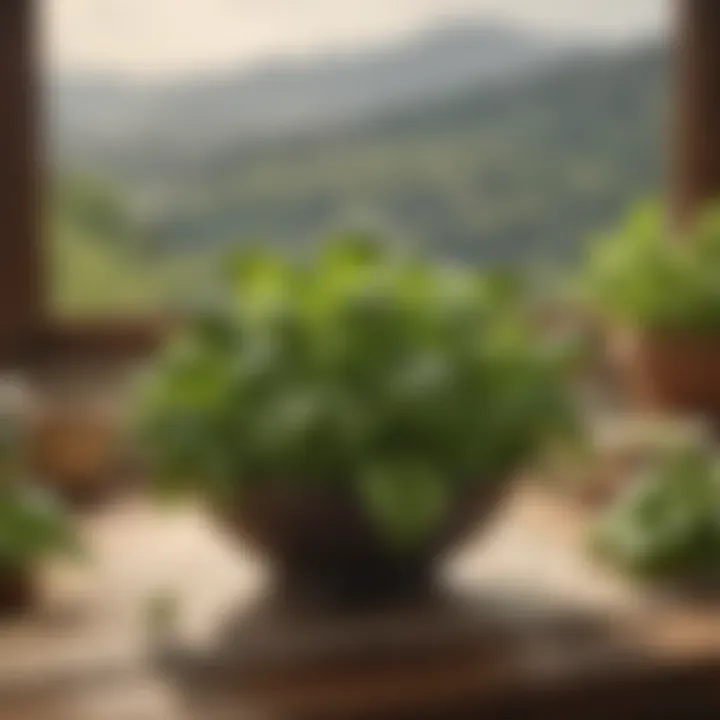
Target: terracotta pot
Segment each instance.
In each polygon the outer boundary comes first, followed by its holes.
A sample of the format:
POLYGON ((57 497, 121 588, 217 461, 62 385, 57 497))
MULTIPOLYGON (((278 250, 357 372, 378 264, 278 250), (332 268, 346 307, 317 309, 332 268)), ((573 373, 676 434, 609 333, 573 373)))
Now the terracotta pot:
POLYGON ((30 422, 30 459, 32 470, 44 481, 63 497, 78 505, 93 504, 107 497, 113 488, 121 461, 122 440, 118 422, 111 410, 97 403, 47 400, 37 407, 30 422))
POLYGON ((458 499, 447 516, 447 521, 418 546, 406 552, 393 548, 366 516, 358 500, 348 493, 333 490, 313 489, 298 483, 268 486, 247 492, 235 508, 219 508, 218 513, 223 523, 232 533, 263 553, 275 570, 281 589, 296 597, 355 603, 362 603, 416 594, 431 588, 437 563, 451 550, 469 537, 473 531, 481 527, 502 498, 506 483, 501 483, 470 492, 458 499))
POLYGON ((611 333, 610 350, 612 359, 632 397, 644 407, 701 416, 715 423, 720 422, 720 333, 712 335, 692 332, 623 330, 611 333))
POLYGON ((28 568, 0 568, 0 617, 15 615, 31 609, 35 605, 36 594, 35 574, 28 568))

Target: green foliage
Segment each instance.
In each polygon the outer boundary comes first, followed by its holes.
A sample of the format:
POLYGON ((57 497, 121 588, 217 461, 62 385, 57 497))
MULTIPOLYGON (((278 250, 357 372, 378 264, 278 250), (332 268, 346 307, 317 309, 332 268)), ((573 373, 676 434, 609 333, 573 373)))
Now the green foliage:
POLYGON ((650 206, 634 211, 620 230, 593 249, 583 280, 589 299, 610 317, 641 327, 716 331, 720 326, 720 209, 712 206, 705 211, 691 230, 679 236, 672 233, 659 207, 650 206))
POLYGON ((22 568, 50 554, 76 554, 80 552, 80 544, 67 515, 44 492, 21 481, 26 472, 27 440, 26 434, 23 391, 21 385, 12 378, 0 383, 0 575, 4 569, 22 568))
POLYGON ((105 186, 96 180, 80 176, 75 176, 56 185, 53 199, 56 211, 65 221, 79 228, 88 234, 109 241, 122 241, 133 236, 135 232, 129 213, 121 201, 121 197, 114 188, 105 186))
POLYGON ((604 516, 595 531, 594 546, 601 556, 634 575, 655 579, 691 578, 711 578, 720 576, 720 463, 707 448, 685 447, 670 451, 636 481, 604 516))
POLYGON ((80 552, 80 542, 67 516, 48 496, 36 488, 12 482, 0 481, 0 568, 22 568, 49 555, 59 554, 77 556, 80 552))
POLYGON ((206 288, 212 284, 209 279, 214 258, 195 259, 167 257, 157 258, 147 254, 144 245, 145 237, 138 223, 132 220, 129 212, 113 194, 113 190, 95 184, 86 179, 66 178, 57 184, 52 211, 51 226, 53 236, 51 262, 53 277, 53 307, 61 315, 100 315, 156 312, 164 309, 179 297, 186 296, 192 287, 206 288))
POLYGON ((537 344, 520 310, 520 295, 510 282, 483 277, 461 267, 437 266, 357 237, 328 243, 317 256, 293 263, 265 252, 245 253, 229 264, 229 296, 195 314, 188 327, 161 354, 143 389, 140 425, 144 442, 171 493, 196 488, 216 499, 241 497, 243 488, 259 482, 349 487, 379 526, 398 542, 411 542, 434 528, 462 488, 470 484, 500 482, 568 419, 568 408, 559 386, 561 363, 551 348, 537 344))

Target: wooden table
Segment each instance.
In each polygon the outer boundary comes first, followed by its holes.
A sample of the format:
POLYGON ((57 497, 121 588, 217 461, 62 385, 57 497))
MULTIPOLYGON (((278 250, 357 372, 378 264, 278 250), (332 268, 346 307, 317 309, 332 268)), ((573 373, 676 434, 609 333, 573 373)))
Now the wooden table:
POLYGON ((691 710, 713 718, 720 710, 720 612, 712 602, 693 602, 639 591, 597 569, 582 551, 579 516, 545 493, 523 487, 484 536, 464 550, 448 567, 449 601, 424 607, 387 610, 373 616, 294 617, 261 602, 266 579, 261 564, 215 532, 212 522, 197 510, 161 514, 141 500, 129 501, 84 521, 84 528, 95 555, 93 563, 83 568, 52 568, 47 572, 45 605, 34 617, 0 627, 0 719, 49 718, 55 720, 168 720, 273 717, 609 717, 687 717, 691 710), (148 625, 150 599, 169 594, 177 599, 177 620, 172 631, 148 625))

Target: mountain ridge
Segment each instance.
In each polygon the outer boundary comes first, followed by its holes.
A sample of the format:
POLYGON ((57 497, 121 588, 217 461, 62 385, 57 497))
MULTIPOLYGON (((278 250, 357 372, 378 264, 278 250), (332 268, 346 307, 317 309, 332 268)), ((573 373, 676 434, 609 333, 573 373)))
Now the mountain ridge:
POLYGON ((55 150, 61 158, 81 157, 95 152, 122 155, 141 147, 169 157, 242 139, 281 137, 291 132, 336 126, 354 119, 405 107, 483 82, 513 77, 575 51, 575 45, 569 41, 498 24, 454 21, 396 41, 352 52, 318 54, 300 61, 277 60, 248 69, 168 83, 146 85, 121 82, 105 77, 51 78, 48 83, 50 116, 55 150))
POLYGON ((176 193, 158 215, 154 233, 158 246, 173 251, 227 245, 246 237, 263 237, 283 243, 307 243, 323 232, 367 221, 378 222, 394 235, 429 245, 439 253, 480 262, 531 262, 543 257, 564 260, 577 256, 590 234, 613 222, 626 205, 658 191, 662 186, 669 80, 669 56, 664 46, 651 45, 617 54, 592 55, 509 84, 481 86, 450 101, 399 111, 330 133, 249 147, 239 143, 218 156, 207 156, 194 171, 177 178, 176 193))

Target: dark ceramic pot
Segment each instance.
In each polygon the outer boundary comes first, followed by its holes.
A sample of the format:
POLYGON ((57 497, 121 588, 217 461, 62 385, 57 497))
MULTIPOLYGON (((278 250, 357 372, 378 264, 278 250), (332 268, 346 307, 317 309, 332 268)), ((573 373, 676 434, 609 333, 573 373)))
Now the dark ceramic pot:
POLYGON ((416 595, 432 589, 438 563, 451 551, 482 526, 503 497, 506 483, 500 482, 467 493, 456 501, 443 524, 423 542, 408 552, 394 548, 368 519, 358 500, 348 493, 332 490, 314 489, 300 483, 263 486, 247 492, 235 509, 222 508, 218 513, 225 527, 266 556, 275 571, 280 590, 292 597, 346 603, 364 603, 416 595))
POLYGON ((0 618, 19 614, 32 609, 36 599, 36 590, 35 575, 30 569, 24 568, 0 568, 0 618))
POLYGON ((610 351, 613 362, 632 398, 648 409, 668 411, 701 417, 710 421, 716 426, 720 425, 720 333, 714 334, 674 331, 642 331, 624 330, 611 333, 610 351))

